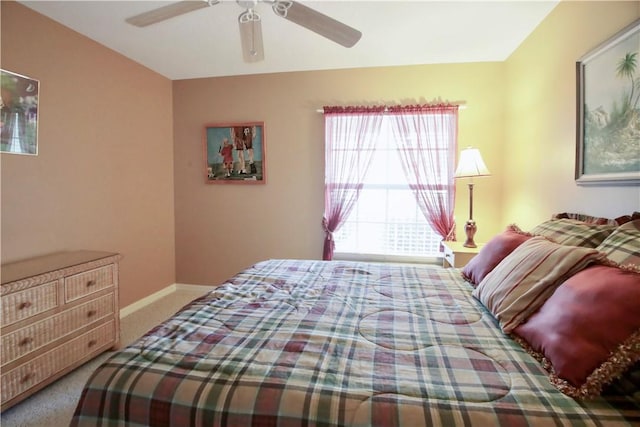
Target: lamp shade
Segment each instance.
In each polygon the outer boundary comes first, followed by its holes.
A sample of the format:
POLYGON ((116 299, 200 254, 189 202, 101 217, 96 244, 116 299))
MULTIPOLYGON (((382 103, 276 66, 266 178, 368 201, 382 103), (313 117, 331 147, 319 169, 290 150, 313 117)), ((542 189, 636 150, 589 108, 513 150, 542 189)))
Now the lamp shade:
POLYGON ((454 175, 455 178, 475 177, 482 176, 489 176, 490 173, 483 160, 479 150, 476 148, 469 147, 461 151, 457 168, 454 175))

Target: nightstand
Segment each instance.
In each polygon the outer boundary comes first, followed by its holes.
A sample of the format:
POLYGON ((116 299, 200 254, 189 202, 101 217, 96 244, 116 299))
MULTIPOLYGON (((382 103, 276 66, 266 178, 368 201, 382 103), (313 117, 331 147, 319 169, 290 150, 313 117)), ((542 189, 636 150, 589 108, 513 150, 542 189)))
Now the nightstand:
POLYGON ((478 243, 476 248, 463 247, 463 242, 443 241, 444 252, 443 265, 444 268, 462 268, 479 252, 483 245, 478 243))

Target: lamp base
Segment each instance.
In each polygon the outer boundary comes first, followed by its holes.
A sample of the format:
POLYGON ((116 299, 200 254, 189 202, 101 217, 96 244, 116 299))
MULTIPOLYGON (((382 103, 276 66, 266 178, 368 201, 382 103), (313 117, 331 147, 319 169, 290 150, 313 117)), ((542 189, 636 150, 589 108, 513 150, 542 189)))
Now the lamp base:
POLYGON ((476 233, 477 229, 477 227, 475 221, 471 219, 470 219, 465 223, 465 227, 464 227, 466 235, 466 240, 463 245, 465 247, 472 248, 476 248, 477 246, 474 241, 474 237, 476 233))

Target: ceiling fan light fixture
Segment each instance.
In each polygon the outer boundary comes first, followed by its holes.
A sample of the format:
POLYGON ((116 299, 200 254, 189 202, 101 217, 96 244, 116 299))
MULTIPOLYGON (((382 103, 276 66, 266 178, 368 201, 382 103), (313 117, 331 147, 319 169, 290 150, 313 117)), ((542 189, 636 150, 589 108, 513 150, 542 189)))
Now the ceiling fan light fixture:
POLYGON ((275 14, 278 16, 286 19, 287 17, 288 10, 292 7, 293 3, 292 1, 285 1, 275 0, 272 5, 272 8, 275 14))

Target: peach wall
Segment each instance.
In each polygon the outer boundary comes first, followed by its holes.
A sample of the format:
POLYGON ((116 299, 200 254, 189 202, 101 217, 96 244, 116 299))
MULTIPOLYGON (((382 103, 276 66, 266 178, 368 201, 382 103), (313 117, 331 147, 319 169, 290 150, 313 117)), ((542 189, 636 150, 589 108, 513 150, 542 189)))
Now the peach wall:
POLYGON ((505 171, 508 178, 504 183, 504 200, 503 223, 515 222, 527 228, 547 218, 554 212, 573 211, 608 217, 614 217, 640 210, 640 187, 589 187, 577 186, 574 181, 576 104, 575 61, 640 16, 640 2, 634 1, 579 2, 562 1, 506 62, 508 82, 506 92, 507 96, 505 154, 505 171))
MULTIPOLYGON (((216 284, 252 263, 269 257, 321 258, 322 235, 320 226, 323 204, 323 123, 316 109, 328 104, 413 103, 441 99, 467 103, 468 108, 460 113, 460 147, 479 146, 494 176, 477 181, 474 215, 479 224, 478 241, 485 241, 511 221, 527 228, 560 210, 576 210, 610 217, 640 208, 638 187, 592 188, 576 187, 573 180, 575 132, 575 59, 640 15, 638 2, 562 2, 506 63, 453 64, 324 71, 170 81, 20 5, 4 0, 1 4, 2 26, 2 67, 41 80, 39 157, 1 155, 2 237, 3 262, 63 249, 86 248, 123 252, 121 304, 125 306, 176 281, 187 283, 216 284), (267 184, 244 186, 206 185, 203 178, 202 131, 206 124, 249 120, 265 121, 267 156, 267 184)), ((456 218, 460 225, 467 219, 467 184, 458 183, 456 218)))
MULTIPOLYGON (((215 284, 257 261, 269 258, 321 258, 323 235, 321 228, 323 209, 324 144, 323 116, 315 111, 323 105, 426 102, 436 99, 465 102, 469 107, 460 113, 459 130, 459 147, 478 146, 494 176, 476 182, 474 216, 479 225, 477 241, 485 240, 503 227, 499 220, 502 193, 502 149, 504 114, 504 76, 502 63, 479 63, 474 64, 438 65, 304 72, 175 81, 173 86, 174 102, 176 251, 176 276, 180 283, 215 284), (265 185, 226 185, 205 183, 202 137, 205 124, 226 123, 235 121, 265 121, 267 181, 265 185)), ((462 225, 468 216, 468 195, 466 183, 458 184, 456 219, 462 225)))
POLYGON ((173 190, 172 88, 169 80, 17 3, 2 1, 1 52, 2 68, 32 77, 40 80, 38 157, 1 154, 2 261, 6 262, 56 251, 82 248, 121 252, 123 256, 120 273, 120 303, 125 306, 175 282, 173 190))

